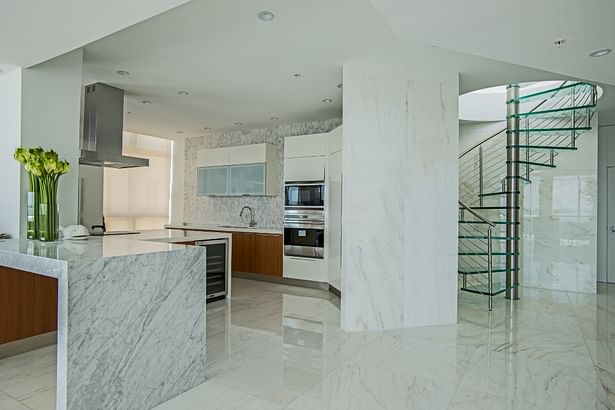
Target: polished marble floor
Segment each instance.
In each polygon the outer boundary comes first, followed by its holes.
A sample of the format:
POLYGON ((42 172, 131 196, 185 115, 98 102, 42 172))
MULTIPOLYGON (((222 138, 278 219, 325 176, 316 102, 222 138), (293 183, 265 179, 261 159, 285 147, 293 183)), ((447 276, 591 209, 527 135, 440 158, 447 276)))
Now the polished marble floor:
MULTIPOLYGON (((488 314, 483 297, 464 293, 459 296, 459 325, 382 332, 346 333, 339 328, 339 299, 324 291, 236 279, 232 300, 207 305, 208 382, 160 406, 156 410, 210 409, 372 410, 383 409, 615 409, 615 287, 601 287, 598 295, 523 289, 523 299, 512 304, 502 298, 498 299, 493 312, 488 314)), ((0 410, 53 409, 55 392, 55 349, 51 347, 0 361, 0 410)))

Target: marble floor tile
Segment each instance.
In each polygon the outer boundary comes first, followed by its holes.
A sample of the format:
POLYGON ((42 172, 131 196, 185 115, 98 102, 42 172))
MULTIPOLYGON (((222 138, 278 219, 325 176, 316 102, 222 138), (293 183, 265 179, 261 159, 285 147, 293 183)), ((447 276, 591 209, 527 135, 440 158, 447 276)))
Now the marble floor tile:
MULTIPOLYGON (((160 406, 156 410, 230 409, 247 410, 361 409, 498 410, 615 409, 615 286, 600 287, 597 295, 529 289, 523 289, 521 300, 513 302, 497 297, 493 312, 487 312, 485 298, 467 293, 459 293, 458 325, 426 327, 376 332, 345 332, 339 326, 339 299, 326 291, 235 278, 233 299, 207 304, 207 362, 205 383, 160 406)), ((0 410, 52 410, 55 394, 55 346, 0 360, 0 410)))

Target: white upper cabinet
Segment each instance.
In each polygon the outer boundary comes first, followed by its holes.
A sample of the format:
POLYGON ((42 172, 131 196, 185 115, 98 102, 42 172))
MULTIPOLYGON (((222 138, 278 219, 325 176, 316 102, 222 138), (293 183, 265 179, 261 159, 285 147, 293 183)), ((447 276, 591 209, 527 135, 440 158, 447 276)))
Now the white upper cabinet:
POLYGON ((278 195, 277 184, 278 179, 277 170, 277 146, 270 144, 255 144, 249 145, 201 150, 197 154, 197 179, 198 195, 203 196, 211 196, 215 195, 236 196, 262 195, 271 196, 278 195))
POLYGON ((314 134, 301 136, 287 137, 284 141, 284 158, 312 157, 313 156, 323 156, 328 154, 328 133, 322 134, 314 134))
POLYGON ((203 150, 197 152, 197 167, 201 167, 222 166, 229 165, 229 148, 216 148, 203 150))
POLYGON ((341 150, 342 150, 342 136, 343 126, 339 126, 333 130, 329 133, 329 137, 328 146, 329 144, 328 154, 330 155, 341 150))
POLYGON ((284 176, 285 182, 296 182, 319 181, 324 181, 325 177, 326 156, 317 156, 315 157, 291 158, 284 160, 285 165, 284 176))

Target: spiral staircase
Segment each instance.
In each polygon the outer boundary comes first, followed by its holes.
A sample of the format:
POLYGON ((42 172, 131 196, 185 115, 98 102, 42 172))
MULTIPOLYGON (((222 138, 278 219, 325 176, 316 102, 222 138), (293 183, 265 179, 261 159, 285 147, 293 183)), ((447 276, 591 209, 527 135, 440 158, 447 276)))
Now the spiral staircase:
POLYGON ((487 296, 489 311, 493 306, 493 297, 505 292, 509 298, 515 299, 518 283, 522 214, 523 185, 532 183, 532 174, 536 169, 555 168, 558 153, 577 150, 576 141, 585 132, 591 129, 591 121, 597 101, 597 86, 582 82, 564 82, 557 87, 523 95, 523 89, 516 85, 515 93, 509 93, 507 99, 507 127, 490 136, 463 152, 459 158, 460 173, 459 204, 458 268, 461 290, 487 296))

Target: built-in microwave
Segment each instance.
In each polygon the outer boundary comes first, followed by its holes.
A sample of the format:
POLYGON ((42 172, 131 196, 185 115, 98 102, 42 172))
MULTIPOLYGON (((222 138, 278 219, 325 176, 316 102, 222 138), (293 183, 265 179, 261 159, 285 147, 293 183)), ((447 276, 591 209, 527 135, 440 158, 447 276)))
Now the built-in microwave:
POLYGON ((324 258, 324 210, 286 209, 284 217, 284 252, 285 256, 290 256, 321 259, 324 258))
POLYGON ((287 182, 285 185, 285 208, 289 209, 296 208, 305 208, 324 209, 324 204, 325 186, 323 181, 313 181, 311 182, 287 182))

